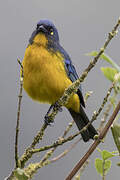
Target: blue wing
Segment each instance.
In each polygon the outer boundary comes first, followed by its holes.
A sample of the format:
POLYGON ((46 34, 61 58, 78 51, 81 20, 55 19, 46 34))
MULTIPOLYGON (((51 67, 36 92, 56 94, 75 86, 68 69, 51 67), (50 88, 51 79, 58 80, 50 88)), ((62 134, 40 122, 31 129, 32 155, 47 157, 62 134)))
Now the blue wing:
MULTIPOLYGON (((69 56, 65 50, 60 46, 59 51, 60 49, 60 51, 63 55, 65 59, 64 58, 65 69, 68 76, 73 83, 75 81, 79 78, 75 68, 74 65, 73 65, 71 60, 69 56)), ((82 93, 81 84, 80 87, 78 89, 77 93, 80 99, 80 101, 84 108, 85 106, 84 99, 82 93)))

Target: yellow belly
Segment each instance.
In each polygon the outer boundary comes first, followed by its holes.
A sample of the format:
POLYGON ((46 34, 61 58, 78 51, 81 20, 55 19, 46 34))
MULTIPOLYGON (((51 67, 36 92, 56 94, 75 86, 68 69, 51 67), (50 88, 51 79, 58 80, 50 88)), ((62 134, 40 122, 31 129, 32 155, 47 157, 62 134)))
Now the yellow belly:
MULTIPOLYGON (((56 53, 51 53, 42 46, 32 45, 30 45, 26 50, 25 55, 23 60, 24 76, 24 88, 28 94, 31 98, 40 102, 46 103, 53 104, 63 95, 65 89, 72 83, 71 81, 66 74, 63 62, 63 58, 59 53, 55 54, 56 53)), ((73 110, 79 111, 80 102, 77 94, 74 94, 72 98, 71 98, 66 106, 68 108, 72 107, 73 110)))

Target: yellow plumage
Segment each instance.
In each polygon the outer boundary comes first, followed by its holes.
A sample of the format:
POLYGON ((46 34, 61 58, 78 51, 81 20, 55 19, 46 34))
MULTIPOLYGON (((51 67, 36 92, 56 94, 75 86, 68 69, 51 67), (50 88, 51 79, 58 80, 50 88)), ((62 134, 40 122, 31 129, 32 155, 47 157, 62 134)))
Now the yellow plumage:
MULTIPOLYGON (((63 95, 65 89, 71 84, 72 84, 71 80, 69 79, 66 73, 64 66, 63 58, 61 54, 59 52, 53 53, 51 51, 47 50, 46 45, 48 41, 45 35, 40 33, 39 34, 35 36, 33 44, 28 46, 26 49, 25 54, 23 61, 24 75, 24 88, 28 94, 31 98, 40 102, 46 103, 53 104, 63 95)), ((68 108, 70 108, 77 112, 79 112, 80 107, 80 103, 79 98, 77 94, 74 94, 70 99, 66 106, 68 108)))

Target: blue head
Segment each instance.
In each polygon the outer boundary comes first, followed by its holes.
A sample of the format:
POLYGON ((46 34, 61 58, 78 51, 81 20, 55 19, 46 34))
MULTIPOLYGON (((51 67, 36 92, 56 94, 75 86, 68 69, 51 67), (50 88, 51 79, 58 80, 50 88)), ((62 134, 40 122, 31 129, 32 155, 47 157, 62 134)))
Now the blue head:
POLYGON ((40 33, 44 34, 48 40, 49 41, 59 42, 59 37, 58 32, 56 28, 52 22, 48 20, 40 20, 37 24, 37 26, 35 30, 32 34, 30 39, 29 40, 30 44, 32 44, 36 35, 40 33))

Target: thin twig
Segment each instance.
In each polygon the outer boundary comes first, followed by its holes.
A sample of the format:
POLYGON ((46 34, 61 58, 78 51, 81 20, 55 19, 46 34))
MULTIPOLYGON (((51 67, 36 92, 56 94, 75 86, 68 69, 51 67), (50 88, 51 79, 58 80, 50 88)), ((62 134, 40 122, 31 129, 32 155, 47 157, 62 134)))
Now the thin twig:
POLYGON ((85 103, 85 105, 87 101, 90 96, 92 95, 93 91, 89 91, 87 92, 86 93, 84 99, 85 103))
POLYGON ((109 120, 102 131, 99 135, 98 137, 94 142, 86 153, 82 158, 73 169, 70 173, 65 180, 71 180, 73 177, 78 171, 82 166, 87 159, 88 159, 95 149, 100 143, 105 136, 112 124, 114 120, 120 109, 120 100, 114 111, 109 120))
POLYGON ((108 100, 108 96, 109 97, 111 93, 113 88, 115 87, 115 84, 114 81, 108 90, 106 96, 105 96, 101 105, 98 111, 97 112, 95 111, 92 117, 92 121, 96 120, 99 115, 104 107, 108 100))
MULTIPOLYGON (((113 105, 113 104, 109 98, 109 100, 110 102, 107 107, 105 112, 103 114, 103 119, 102 117, 101 122, 99 126, 98 131, 101 132, 103 128, 107 118, 111 109, 113 105)), ((114 94, 111 98, 115 100, 117 95, 118 95, 119 91, 117 88, 119 86, 116 86, 118 81, 118 79, 114 79, 114 83, 113 81, 111 88, 112 91, 112 85, 114 89, 114 94)))
POLYGON ((79 132, 75 133, 75 134, 70 136, 66 138, 62 138, 58 140, 51 145, 45 146, 37 149, 33 149, 31 150, 31 154, 34 154, 40 152, 45 151, 52 148, 55 148, 62 145, 63 144, 74 139, 74 138, 80 134, 80 132, 79 132))
POLYGON ((63 139, 65 137, 72 127, 74 123, 74 120, 72 120, 68 125, 63 134, 62 137, 63 139))
POLYGON ((98 130, 100 133, 104 127, 104 125, 108 116, 112 106, 111 102, 110 105, 109 103, 104 113, 103 114, 103 119, 102 117, 98 130))
POLYGON ((18 98, 18 103, 17 118, 16 130, 15 141, 15 157, 16 169, 19 165, 18 160, 18 141, 19 129, 20 115, 21 103, 22 97, 23 83, 23 79, 24 75, 23 71, 23 67, 19 59, 18 58, 18 62, 21 68, 21 72, 20 83, 20 90, 18 98))
POLYGON ((63 157, 69 152, 79 143, 82 138, 80 138, 71 145, 70 146, 70 147, 65 150, 63 151, 65 152, 63 152, 49 161, 52 163, 55 162, 63 157))
POLYGON ((80 180, 80 178, 83 172, 88 165, 90 160, 88 159, 87 159, 81 168, 79 173, 77 173, 79 174, 75 176, 75 180, 80 180))

